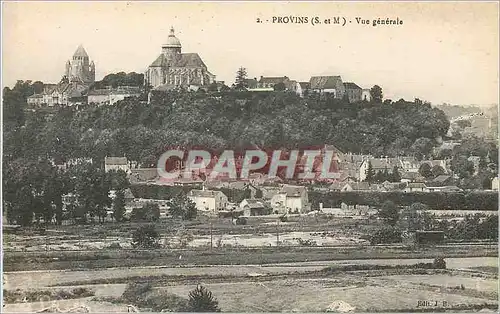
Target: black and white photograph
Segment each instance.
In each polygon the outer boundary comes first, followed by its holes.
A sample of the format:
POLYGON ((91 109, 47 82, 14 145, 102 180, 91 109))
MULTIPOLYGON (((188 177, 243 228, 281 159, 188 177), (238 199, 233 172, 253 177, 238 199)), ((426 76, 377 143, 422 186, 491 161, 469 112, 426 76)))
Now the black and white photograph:
POLYGON ((2 313, 149 313, 157 312, 299 313, 499 313, 498 248, 498 219, 499 1, 2 1, 1 225, 2 251, 2 313))

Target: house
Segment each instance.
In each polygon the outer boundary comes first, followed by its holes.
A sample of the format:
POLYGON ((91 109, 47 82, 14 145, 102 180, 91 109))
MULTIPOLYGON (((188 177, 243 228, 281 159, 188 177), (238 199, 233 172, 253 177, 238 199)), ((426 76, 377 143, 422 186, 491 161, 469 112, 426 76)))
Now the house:
POLYGON ((254 89, 258 87, 258 82, 256 78, 252 78, 254 79, 244 79, 243 83, 245 86, 246 87, 250 89, 254 89))
POLYGON ((430 192, 460 192, 463 190, 456 186, 450 185, 452 186, 437 186, 427 187, 427 191, 430 192))
POLYGON ((283 84, 285 84, 285 89, 288 91, 295 92, 295 94, 297 90, 297 86, 298 82, 294 80, 289 80, 283 84))
POLYGON ((424 183, 414 182, 409 182, 411 183, 407 183, 406 187, 404 188, 404 192, 426 192, 428 191, 427 187, 424 183))
POLYGON ((400 191, 404 190, 407 184, 403 182, 394 182, 384 181, 380 186, 380 191, 387 192, 396 191, 400 191))
POLYGON ((108 172, 114 170, 116 171, 121 170, 127 173, 127 174, 130 173, 130 167, 128 161, 126 157, 105 157, 105 172, 108 172))
POLYGON ((335 181, 337 182, 333 182, 329 187, 330 192, 331 191, 340 192, 342 189, 346 184, 345 182, 339 181, 335 181))
POLYGON ((188 193, 187 197, 192 200, 195 204, 198 210, 212 214, 217 214, 217 212, 221 210, 225 210, 228 204, 228 197, 224 193, 220 191, 204 190, 199 190, 193 189, 188 193))
POLYGON ((362 100, 365 101, 369 101, 367 102, 371 101, 371 96, 370 89, 363 89, 362 92, 362 100))
POLYGON ((28 97, 27 100, 28 104, 39 106, 42 105, 46 105, 50 107, 60 105, 70 106, 74 105, 87 103, 87 96, 88 86, 78 81, 69 82, 63 81, 58 84, 49 84, 45 86, 44 91, 40 94, 35 94, 28 97))
POLYGON ((334 97, 338 99, 342 99, 345 93, 345 89, 344 85, 340 76, 312 76, 309 81, 310 85, 310 90, 323 94, 324 93, 333 94, 334 97))
POLYGON ((202 187, 204 181, 199 178, 195 177, 196 178, 186 178, 182 177, 173 180, 172 183, 174 186, 193 187, 199 188, 202 187))
POLYGON ((271 208, 265 206, 265 202, 261 199, 254 199, 250 198, 252 199, 245 199, 241 202, 239 206, 241 211, 243 211, 243 216, 257 216, 270 214, 271 210, 271 208))
POLYGON ((141 95, 141 91, 139 87, 120 86, 120 87, 114 89, 110 88, 106 89, 92 90, 88 92, 87 101, 90 104, 94 103, 100 105, 112 105, 119 101, 129 97, 137 97, 141 95))
POLYGON ((303 213, 307 212, 310 208, 308 197, 308 193, 306 187, 302 186, 284 185, 277 194, 272 197, 271 201, 271 205, 274 211, 280 213, 303 213))
POLYGON ((498 176, 497 176, 493 178, 491 184, 491 189, 494 191, 498 191, 499 189, 499 180, 498 176))
POLYGON ((248 175, 248 179, 251 184, 255 186, 263 185, 267 177, 267 175, 260 173, 254 172, 256 173, 251 173, 248 175))
POLYGON ((158 169, 156 168, 138 168, 134 169, 130 169, 130 181, 135 183, 148 182, 156 181, 158 177, 158 169))
POLYGON ((357 85, 357 84, 350 82, 345 82, 344 85, 346 94, 348 98, 349 102, 358 102, 362 100, 362 88, 357 85))
POLYGON ((310 88, 310 83, 308 82, 298 82, 297 81, 295 90, 297 94, 301 97, 305 97, 304 96, 310 88))
POLYGON ((258 82, 257 87, 258 88, 270 88, 274 89, 275 85, 279 84, 283 84, 285 89, 288 86, 290 86, 290 80, 287 76, 279 77, 265 77, 261 76, 258 82))
POLYGON ((355 182, 353 183, 347 183, 342 187, 340 191, 342 192, 357 191, 367 191, 371 190, 368 182, 355 182))
POLYGON ((341 181, 349 177, 353 178, 357 181, 360 181, 359 174, 361 165, 365 160, 373 158, 371 155, 361 155, 357 154, 347 153, 348 154, 339 155, 339 170, 341 174, 341 181))
POLYGON ((399 159, 399 163, 398 170, 401 174, 402 175, 407 172, 409 172, 418 173, 421 165, 415 157, 409 157, 404 156, 397 158, 399 159))
POLYGON ((453 179, 451 175, 439 175, 431 181, 428 183, 433 186, 443 186, 450 185, 453 181, 453 179))
POLYGON ((262 199, 266 200, 270 200, 276 195, 280 192, 281 188, 276 186, 264 186, 260 188, 260 190, 262 193, 262 199))
POLYGON ((387 171, 388 174, 391 174, 395 166, 400 166, 400 161, 396 158, 390 158, 384 157, 386 158, 372 158, 364 160, 360 166, 359 171, 359 181, 365 181, 366 179, 369 166, 370 162, 375 175, 379 172, 383 172, 387 171))

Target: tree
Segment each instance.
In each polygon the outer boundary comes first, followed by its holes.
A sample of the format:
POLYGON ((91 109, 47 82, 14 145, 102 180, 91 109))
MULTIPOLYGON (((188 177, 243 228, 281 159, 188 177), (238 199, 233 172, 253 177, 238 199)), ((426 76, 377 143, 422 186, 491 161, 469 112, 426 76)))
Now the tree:
POLYGON ((446 262, 444 258, 440 257, 436 257, 433 261, 433 268, 438 269, 446 269, 446 262))
POLYGON ((235 85, 236 89, 245 89, 247 86, 246 80, 247 78, 247 72, 246 68, 242 67, 240 67, 237 72, 236 74, 235 85))
POLYGON ((84 163, 76 166, 71 169, 74 180, 75 192, 77 196, 77 206, 79 207, 78 212, 82 216, 78 217, 85 222, 88 214, 92 218, 97 216, 100 222, 103 222, 107 212, 106 208, 111 206, 112 202, 109 193, 111 189, 112 181, 110 175, 103 170, 105 169, 97 168, 94 164, 88 163, 84 163))
POLYGON ((191 220, 197 217, 197 210, 196 205, 193 201, 188 198, 186 202, 185 212, 183 218, 187 220, 191 220))
POLYGON ((433 142, 431 139, 423 137, 419 137, 421 138, 416 139, 414 143, 412 145, 410 149, 418 160, 423 160, 425 157, 430 156, 433 149, 433 142))
POLYGON ((426 205, 418 202, 410 205, 408 209, 403 211, 401 215, 401 220, 403 224, 409 231, 424 230, 429 230, 433 229, 435 223, 436 223, 432 216, 428 213, 429 207, 426 205))
POLYGON ((392 173, 390 177, 391 177, 391 182, 401 182, 401 176, 398 170, 398 166, 395 165, 393 168, 393 169, 392 173))
POLYGON ((119 222, 123 221, 125 212, 125 193, 123 189, 119 189, 121 190, 116 190, 116 193, 113 205, 113 216, 116 221, 119 222))
POLYGON ((452 159, 451 164, 451 170, 458 175, 460 179, 463 179, 471 177, 474 173, 474 164, 472 161, 468 160, 466 156, 459 156, 452 159))
POLYGON ((375 85, 370 89, 370 93, 372 101, 376 103, 382 103, 383 95, 381 86, 375 85))
POLYGON ((282 91, 286 90, 286 85, 282 82, 278 83, 273 86, 274 91, 282 91))
POLYGON ((159 219, 160 215, 160 209, 158 204, 154 203, 146 203, 140 208, 133 208, 131 216, 131 220, 138 221, 156 221, 159 219))
POLYGON ((425 178, 431 178, 433 174, 432 175, 432 170, 430 165, 427 163, 422 163, 419 169, 419 174, 425 178))
POLYGON ((384 226, 372 233, 370 237, 370 243, 373 245, 379 244, 383 244, 398 243, 402 241, 402 234, 400 230, 392 226, 384 226))
POLYGON ((155 248, 159 247, 159 243, 160 235, 155 229, 154 225, 145 225, 147 226, 142 226, 135 230, 132 235, 132 246, 135 248, 155 248))
POLYGON ((188 312, 219 312, 221 311, 218 305, 218 300, 211 294, 213 293, 201 285, 198 285, 195 289, 189 292, 188 308, 187 309, 188 312))
POLYGON ((185 195, 181 193, 175 197, 168 203, 169 209, 170 214, 174 217, 183 218, 181 219, 190 220, 196 218, 197 214, 197 209, 195 203, 185 195))
POLYGON ((440 175, 444 175, 446 173, 442 166, 436 165, 434 165, 431 170, 433 178, 434 177, 436 177, 440 175))
POLYGON ((145 220, 150 221, 157 221, 160 217, 160 209, 158 204, 154 203, 146 203, 143 207, 144 214, 145 216, 145 220))
POLYGON ((374 182, 380 183, 385 181, 384 171, 383 173, 380 169, 376 174, 374 178, 374 182))
POLYGON ((378 216, 386 221, 389 225, 394 226, 397 222, 399 218, 399 212, 397 206, 391 201, 385 201, 382 205, 380 210, 378 214, 378 216))
POLYGON ((456 122, 456 123, 459 127, 463 129, 467 127, 471 127, 472 125, 470 120, 460 120, 456 122))
POLYGON ((370 183, 374 182, 375 178, 375 172, 372 165, 371 161, 368 161, 368 165, 366 173, 366 177, 365 181, 370 183))

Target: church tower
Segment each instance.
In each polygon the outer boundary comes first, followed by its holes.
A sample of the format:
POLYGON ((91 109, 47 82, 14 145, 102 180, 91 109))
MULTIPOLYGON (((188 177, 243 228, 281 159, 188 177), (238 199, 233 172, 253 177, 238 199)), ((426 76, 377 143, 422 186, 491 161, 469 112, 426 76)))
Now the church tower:
POLYGON ((95 67, 94 62, 89 63, 89 56, 81 44, 75 52, 71 61, 66 62, 66 75, 70 81, 79 81, 86 84, 92 84, 95 80, 95 67))
POLYGON ((168 61, 174 60, 178 58, 179 55, 180 57, 181 51, 181 44, 179 40, 175 35, 175 32, 173 27, 171 27, 169 37, 168 35, 167 42, 162 47, 162 52, 165 56, 168 61))

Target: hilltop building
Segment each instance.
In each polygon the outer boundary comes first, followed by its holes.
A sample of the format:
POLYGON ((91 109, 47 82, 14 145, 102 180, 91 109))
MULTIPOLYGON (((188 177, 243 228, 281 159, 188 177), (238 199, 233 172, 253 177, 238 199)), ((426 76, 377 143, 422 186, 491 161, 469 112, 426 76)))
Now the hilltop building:
POLYGON ((62 105, 68 105, 68 106, 86 103, 87 101, 87 94, 89 87, 95 80, 95 66, 93 61, 89 63, 89 56, 81 44, 73 55, 72 60, 67 62, 65 71, 63 75, 63 79, 57 84, 46 84, 42 93, 29 96, 27 99, 28 104, 36 106, 45 105, 49 106, 62 105))
POLYGON ((310 89, 315 92, 323 94, 332 94, 334 98, 341 99, 343 98, 346 91, 344 85, 340 76, 314 76, 310 78, 310 89))
POLYGON ((65 75, 71 83, 72 82, 76 81, 88 85, 94 83, 95 79, 95 65, 93 61, 89 63, 89 56, 81 44, 74 53, 71 61, 69 60, 67 61, 65 71, 65 75))
POLYGON ((182 53, 181 49, 182 47, 180 41, 175 35, 174 29, 171 28, 167 41, 162 47, 162 51, 155 61, 150 65, 145 73, 145 85, 150 85, 154 88, 162 86, 161 89, 181 87, 200 86, 207 86, 215 81, 215 75, 209 72, 207 67, 200 57, 197 53, 182 53))

